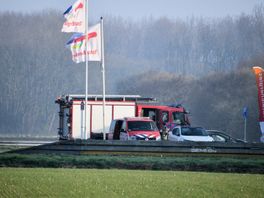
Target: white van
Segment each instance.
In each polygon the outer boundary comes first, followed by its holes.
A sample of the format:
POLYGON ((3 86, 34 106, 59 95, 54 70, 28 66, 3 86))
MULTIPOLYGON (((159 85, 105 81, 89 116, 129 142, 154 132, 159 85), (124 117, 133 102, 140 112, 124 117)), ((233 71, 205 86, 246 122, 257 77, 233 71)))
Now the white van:
POLYGON ((169 131, 168 138, 168 140, 173 141, 186 141, 203 142, 212 142, 214 141, 212 137, 209 136, 204 128, 200 127, 182 126, 176 126, 173 130, 169 131))

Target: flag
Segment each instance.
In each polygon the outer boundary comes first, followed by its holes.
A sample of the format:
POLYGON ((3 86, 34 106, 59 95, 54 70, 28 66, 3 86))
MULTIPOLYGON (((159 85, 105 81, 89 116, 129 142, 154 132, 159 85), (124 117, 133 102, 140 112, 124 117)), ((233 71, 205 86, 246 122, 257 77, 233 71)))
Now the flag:
POLYGON ((262 135, 261 140, 263 143, 264 141, 264 70, 260 67, 256 66, 252 68, 256 76, 256 81, 258 90, 258 94, 259 112, 259 122, 261 130, 262 135))
POLYGON ((88 33, 89 37, 88 44, 88 54, 89 56, 88 60, 91 61, 101 61, 101 44, 102 40, 101 35, 101 30, 100 23, 97 24, 89 28, 88 33))
POLYGON ((243 115, 244 119, 246 119, 248 115, 248 109, 249 108, 245 107, 243 109, 243 115))
POLYGON ((63 14, 66 19, 66 20, 64 23, 61 31, 64 32, 80 32, 84 33, 85 31, 85 0, 77 0, 74 4, 67 9, 63 14))
MULTIPOLYGON (((97 24, 89 28, 88 33, 88 45, 87 47, 88 61, 101 61, 101 36, 100 23, 97 24)), ((86 61, 86 41, 85 34, 74 34, 67 43, 67 45, 71 47, 70 48, 72 53, 72 60, 77 63, 84 62, 86 61)))

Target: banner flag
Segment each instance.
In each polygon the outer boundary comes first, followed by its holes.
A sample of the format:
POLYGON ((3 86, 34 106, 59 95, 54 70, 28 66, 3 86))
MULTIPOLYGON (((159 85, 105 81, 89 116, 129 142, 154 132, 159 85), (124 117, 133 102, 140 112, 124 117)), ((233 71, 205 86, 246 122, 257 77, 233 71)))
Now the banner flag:
MULTIPOLYGON (((88 61, 101 61, 101 34, 100 23, 89 28, 88 33, 88 48, 87 46, 88 61)), ((74 34, 71 38, 67 43, 70 47, 72 54, 72 60, 77 63, 84 62, 86 61, 86 42, 85 35, 83 34, 74 34)))
POLYGON ((248 115, 248 109, 249 108, 245 107, 243 109, 243 115, 244 119, 247 119, 248 115))
POLYGON ((77 0, 74 4, 67 9, 63 14, 66 19, 66 20, 64 23, 61 31, 64 32, 79 32, 84 33, 85 31, 85 1, 83 0, 77 0))
POLYGON ((264 142, 264 70, 260 67, 256 66, 252 68, 256 76, 256 81, 258 90, 258 94, 259 112, 259 121, 262 135, 261 140, 261 142, 264 142))

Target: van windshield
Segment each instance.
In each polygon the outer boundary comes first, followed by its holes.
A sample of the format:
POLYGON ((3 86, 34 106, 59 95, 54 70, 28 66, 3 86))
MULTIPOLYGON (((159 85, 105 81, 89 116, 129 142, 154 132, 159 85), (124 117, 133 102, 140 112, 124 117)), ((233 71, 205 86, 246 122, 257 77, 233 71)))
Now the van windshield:
POLYGON ((181 134, 185 136, 208 136, 207 132, 205 131, 206 130, 200 127, 182 127, 182 129, 181 134))
POLYGON ((158 130, 154 122, 146 121, 129 121, 128 124, 128 130, 131 131, 156 131, 158 130))

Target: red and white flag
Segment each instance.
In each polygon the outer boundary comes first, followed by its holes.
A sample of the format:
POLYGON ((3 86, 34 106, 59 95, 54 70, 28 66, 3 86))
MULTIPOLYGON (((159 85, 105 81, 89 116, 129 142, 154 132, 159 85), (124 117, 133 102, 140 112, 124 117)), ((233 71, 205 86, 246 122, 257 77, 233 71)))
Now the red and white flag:
MULTIPOLYGON (((88 61, 101 61, 101 32, 100 23, 97 24, 89 28, 88 33, 88 44, 87 49, 88 61)), ((72 54, 72 60, 77 63, 84 62, 86 61, 86 41, 85 34, 75 34, 67 43, 70 47, 72 54)))
POLYGON ((79 32, 84 33, 85 31, 85 0, 78 0, 64 12, 64 16, 66 19, 66 21, 64 23, 61 31, 64 32, 79 32))
POLYGON ((262 141, 260 142, 264 142, 264 70, 260 67, 256 66, 252 68, 256 76, 256 81, 258 90, 258 94, 259 110, 259 122, 261 130, 262 135, 260 140, 262 141))

